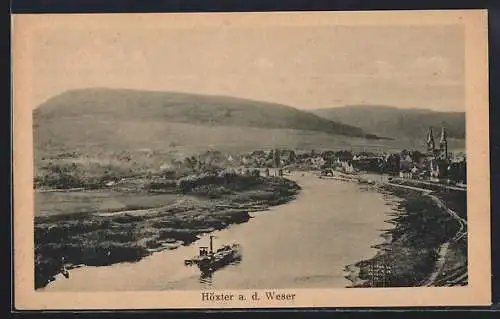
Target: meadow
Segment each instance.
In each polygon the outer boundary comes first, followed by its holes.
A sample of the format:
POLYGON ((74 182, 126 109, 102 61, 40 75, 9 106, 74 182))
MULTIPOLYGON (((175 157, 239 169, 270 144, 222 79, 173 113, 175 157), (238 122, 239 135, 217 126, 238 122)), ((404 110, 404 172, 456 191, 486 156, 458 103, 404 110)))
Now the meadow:
POLYGON ((151 194, 145 193, 133 194, 113 191, 111 190, 96 190, 92 191, 75 191, 67 192, 63 191, 53 192, 35 192, 35 210, 36 216, 44 216, 85 213, 100 213, 120 211, 147 209, 169 205, 177 201, 181 195, 171 194, 151 194))

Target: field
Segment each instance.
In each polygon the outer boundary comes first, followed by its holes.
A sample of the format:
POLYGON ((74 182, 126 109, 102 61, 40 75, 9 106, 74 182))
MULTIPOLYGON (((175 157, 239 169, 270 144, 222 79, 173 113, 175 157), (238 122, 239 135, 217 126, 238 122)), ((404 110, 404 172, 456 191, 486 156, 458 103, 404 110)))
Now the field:
MULTIPOLYGON (((35 141, 37 164, 41 161, 56 157, 60 154, 75 152, 91 158, 110 160, 132 156, 138 163, 160 167, 166 159, 182 158, 211 149, 215 149, 226 152, 240 152, 258 149, 287 148, 311 151, 324 149, 362 151, 399 151, 403 149, 423 149, 425 145, 423 139, 372 140, 305 130, 226 126, 215 126, 165 122, 160 120, 152 120, 145 122, 92 119, 93 130, 87 130, 90 119, 80 118, 68 118, 63 121, 56 119, 46 120, 43 126, 36 128, 35 141)), ((449 150, 464 149, 464 140, 449 139, 449 150)))
POLYGON ((133 210, 153 208, 172 204, 178 200, 181 196, 173 194, 133 194, 109 191, 77 191, 75 192, 36 192, 35 197, 35 208, 36 216, 67 215, 81 213, 110 212, 124 210, 133 210))

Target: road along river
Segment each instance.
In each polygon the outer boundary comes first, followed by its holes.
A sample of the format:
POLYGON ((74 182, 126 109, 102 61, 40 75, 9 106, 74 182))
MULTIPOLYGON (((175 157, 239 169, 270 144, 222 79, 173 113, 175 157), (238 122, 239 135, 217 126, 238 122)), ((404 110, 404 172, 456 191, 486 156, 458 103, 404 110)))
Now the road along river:
POLYGON ((83 267, 71 270, 68 280, 59 275, 56 280, 40 291, 112 291, 214 289, 317 288, 340 288, 348 286, 350 282, 344 278, 343 268, 347 265, 375 256, 376 250, 370 246, 382 242, 380 230, 389 227, 385 221, 393 210, 381 193, 357 183, 322 179, 311 173, 293 173, 289 178, 296 180, 303 189, 295 200, 284 205, 273 207, 268 211, 254 213, 249 222, 215 232, 214 246, 234 242, 241 244, 243 258, 238 264, 230 265, 217 271, 209 278, 201 278, 198 268, 184 266, 184 260, 197 254, 199 246, 208 246, 208 235, 189 246, 184 246, 174 250, 157 252, 135 263, 124 263, 100 267, 83 267))

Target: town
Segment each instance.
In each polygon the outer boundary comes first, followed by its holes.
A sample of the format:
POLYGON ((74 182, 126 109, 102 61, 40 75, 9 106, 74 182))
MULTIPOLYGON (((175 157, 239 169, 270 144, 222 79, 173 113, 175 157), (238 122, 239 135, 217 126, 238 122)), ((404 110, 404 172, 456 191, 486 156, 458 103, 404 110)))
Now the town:
POLYGON ((209 163, 209 167, 205 166, 205 172, 210 171, 210 164, 218 162, 236 173, 244 175, 264 173, 268 177, 272 168, 277 168, 276 174, 281 176, 288 171, 299 171, 312 170, 321 171, 321 175, 330 176, 336 171, 346 174, 356 174, 360 172, 364 172, 380 174, 407 179, 465 187, 467 182, 466 165, 466 158, 465 154, 458 152, 453 153, 448 150, 446 128, 442 127, 438 144, 436 145, 433 129, 429 128, 425 141, 427 148, 423 150, 410 150, 404 149, 399 152, 354 152, 347 150, 298 151, 290 149, 273 149, 268 151, 258 150, 239 155, 230 154, 225 156, 219 151, 209 151, 190 161, 198 161, 205 164, 209 163))

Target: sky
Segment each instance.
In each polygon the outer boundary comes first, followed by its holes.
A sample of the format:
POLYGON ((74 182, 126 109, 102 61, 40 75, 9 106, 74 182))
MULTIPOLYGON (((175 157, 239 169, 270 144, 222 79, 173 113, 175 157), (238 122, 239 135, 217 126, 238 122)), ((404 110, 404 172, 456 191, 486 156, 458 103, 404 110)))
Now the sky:
POLYGON ((33 70, 32 86, 33 100, 36 105, 67 90, 90 87, 102 87, 170 91, 232 96, 285 104, 302 110, 349 105, 388 105, 406 108, 426 108, 441 111, 464 111, 464 35, 462 26, 438 26, 275 26, 263 28, 252 28, 243 26, 188 29, 148 28, 107 28, 88 30, 82 28, 46 29, 35 33, 31 43, 33 70))

